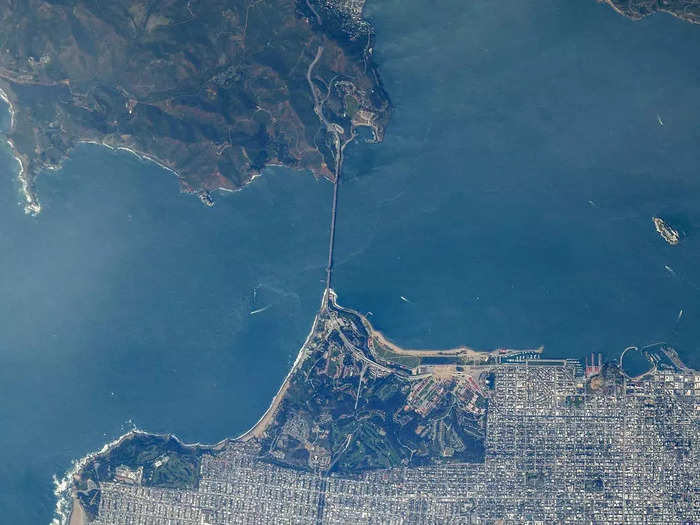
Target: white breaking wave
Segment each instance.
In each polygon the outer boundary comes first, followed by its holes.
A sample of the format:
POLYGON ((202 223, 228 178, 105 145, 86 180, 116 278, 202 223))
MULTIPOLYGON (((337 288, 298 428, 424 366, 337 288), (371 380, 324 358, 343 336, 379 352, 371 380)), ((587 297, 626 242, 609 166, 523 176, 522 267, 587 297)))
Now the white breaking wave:
POLYGON ((87 464, 98 456, 106 453, 118 446, 125 440, 137 435, 168 438, 176 441, 182 446, 191 448, 196 447, 200 447, 210 449, 216 449, 222 446, 226 443, 232 441, 230 438, 226 438, 215 444, 210 444, 198 442, 192 443, 186 443, 174 434, 153 433, 139 429, 135 427, 109 443, 105 444, 99 451, 93 452, 77 460, 74 460, 72 468, 59 480, 56 475, 53 476, 54 488, 54 494, 56 498, 56 506, 53 518, 49 525, 68 525, 72 508, 73 495, 71 489, 72 481, 75 475, 79 473, 87 464))
POLYGON ((67 525, 69 521, 72 507, 72 499, 71 486, 74 476, 91 461, 99 455, 107 452, 111 449, 119 445, 123 440, 132 435, 137 434, 146 434, 148 433, 135 428, 134 429, 119 437, 111 442, 104 445, 99 451, 93 452, 73 462, 72 468, 60 479, 55 475, 53 476, 54 488, 54 495, 56 498, 56 506, 53 519, 49 525, 67 525))

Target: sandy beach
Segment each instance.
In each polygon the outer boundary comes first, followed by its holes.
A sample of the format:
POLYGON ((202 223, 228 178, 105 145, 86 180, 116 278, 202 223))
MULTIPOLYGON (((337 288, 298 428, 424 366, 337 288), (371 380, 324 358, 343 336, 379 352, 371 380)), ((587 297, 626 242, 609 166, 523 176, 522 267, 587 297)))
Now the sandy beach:
MULTIPOLYGON (((274 397, 269 407, 253 427, 236 438, 236 440, 246 441, 255 438, 261 437, 265 430, 274 419, 278 407, 288 388, 290 379, 304 360, 306 356, 306 349, 309 342, 315 331, 318 320, 318 314, 317 314, 312 325, 312 327, 295 360, 280 388, 274 397)), ((324 302, 328 291, 324 292, 324 302)))
POLYGON ((329 298, 337 308, 353 313, 361 318, 366 330, 370 335, 374 343, 385 347, 397 354, 411 356, 424 357, 452 356, 457 355, 464 356, 474 359, 486 360, 491 355, 505 355, 525 352, 542 353, 544 349, 543 345, 534 349, 514 349, 502 348, 491 350, 479 350, 464 346, 445 349, 410 349, 404 348, 391 341, 381 332, 373 327, 370 321, 363 315, 355 310, 338 305, 337 300, 337 295, 333 290, 329 290, 329 298))
POLYGON ((456 347, 448 349, 406 349, 401 347, 387 339, 381 332, 371 328, 371 335, 375 342, 388 348, 398 354, 412 356, 432 357, 443 356, 452 356, 456 355, 465 356, 474 359, 481 359, 485 360, 491 355, 505 355, 513 353, 531 352, 536 353, 543 353, 543 347, 532 349, 506 349, 504 348, 492 350, 479 350, 464 346, 456 347))
POLYGON ((87 522, 87 517, 82 507, 77 498, 72 499, 72 508, 70 516, 69 525, 85 525, 87 522))

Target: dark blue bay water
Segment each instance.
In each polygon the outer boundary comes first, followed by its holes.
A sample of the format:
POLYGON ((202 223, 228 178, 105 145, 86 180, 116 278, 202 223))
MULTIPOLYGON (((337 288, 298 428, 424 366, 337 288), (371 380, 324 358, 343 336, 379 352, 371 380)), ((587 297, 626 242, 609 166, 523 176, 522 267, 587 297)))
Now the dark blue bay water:
POLYGON ((549 356, 581 357, 590 350, 618 356, 625 346, 663 340, 676 344, 687 363, 700 366, 700 66, 700 28, 661 14, 635 23, 592 1, 430 2, 389 0, 369 3, 368 12, 378 31, 376 57, 396 110, 383 145, 348 148, 337 235, 336 287, 343 302, 373 313, 374 323, 401 344, 421 346, 528 347, 543 345, 549 356), (662 215, 688 234, 678 247, 667 246, 654 230, 651 216, 662 215))
MULTIPOLYGON (((379 36, 375 52, 396 111, 383 145, 349 147, 341 193, 334 281, 341 303, 371 312, 376 325, 401 344, 426 346, 523 347, 545 344, 548 355, 579 357, 590 350, 617 356, 625 346, 667 339, 690 365, 700 366, 700 147, 700 29, 663 15, 632 23, 593 1, 433 2, 388 0, 367 5, 379 36), (650 217, 661 214, 688 234, 679 247, 667 246, 653 230, 650 217)), ((172 431, 188 441, 214 441, 244 431, 262 413, 290 365, 319 305, 326 252, 331 185, 283 170, 271 170, 244 191, 221 198, 213 210, 178 192, 173 176, 124 154, 87 146, 79 149, 60 174, 44 176, 39 187, 44 212, 37 218, 26 217, 17 203, 16 165, 6 152, 0 155, 0 510, 7 523, 48 523, 54 508, 51 477, 133 424, 151 431, 172 431)))
POLYGON ((212 210, 203 207, 196 198, 180 195, 174 176, 123 153, 113 153, 94 146, 80 147, 61 173, 41 179, 39 186, 43 210, 37 219, 23 215, 13 177, 17 166, 3 149, 0 156, 0 404, 0 522, 18 524, 49 523, 54 509, 52 476, 68 470, 72 460, 100 447, 133 424, 148 430, 175 433, 185 440, 211 442, 237 435, 253 424, 266 408, 304 340, 321 299, 324 273, 331 185, 308 176, 272 169, 244 191, 223 197, 212 210), (264 312, 251 316, 249 312, 270 305, 264 312))
POLYGON ((634 377, 638 376, 646 372, 652 368, 652 365, 648 359, 638 350, 628 350, 624 355, 622 359, 622 368, 629 376, 634 377))

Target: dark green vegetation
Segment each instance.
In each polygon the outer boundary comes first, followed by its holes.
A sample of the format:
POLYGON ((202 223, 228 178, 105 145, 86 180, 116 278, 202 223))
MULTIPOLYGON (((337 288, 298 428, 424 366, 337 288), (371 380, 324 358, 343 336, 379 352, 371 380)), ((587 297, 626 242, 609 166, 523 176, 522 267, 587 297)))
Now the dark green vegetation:
POLYGON ((565 400, 565 407, 575 407, 579 408, 583 406, 585 402, 585 397, 581 395, 568 395, 565 400))
POLYGON ((640 19, 656 12, 666 12, 693 23, 700 23, 700 0, 598 0, 604 1, 610 5, 617 11, 633 19, 640 19))
POLYGON ((409 369, 415 368, 421 364, 421 358, 417 356, 401 355, 394 352, 389 348, 380 344, 374 344, 374 355, 380 362, 390 364, 392 363, 398 365, 403 366, 409 369))
POLYGON ((185 446, 171 436, 154 435, 142 433, 132 433, 124 437, 118 444, 102 454, 96 456, 78 473, 74 486, 85 511, 93 517, 97 514, 100 496, 99 483, 118 480, 127 483, 166 488, 196 488, 198 484, 201 456, 206 453, 211 453, 211 448, 196 446, 185 446))
POLYGON ((360 316, 332 305, 321 313, 313 338, 307 346, 307 357, 293 375, 274 421, 266 430, 262 445, 263 452, 269 461, 292 467, 349 474, 365 470, 406 465, 425 465, 443 461, 483 461, 486 402, 475 383, 465 376, 440 377, 430 374, 412 375, 400 366, 391 367, 374 362, 367 346, 368 336, 360 316))
POLYGON ((390 105, 371 60, 373 33, 360 14, 325 8, 311 15, 306 3, 293 0, 61 0, 0 0, 0 85, 15 108, 15 124, 9 134, 17 156, 23 160, 31 199, 35 177, 40 170, 58 166, 76 143, 87 140, 133 149, 155 159, 179 173, 184 190, 198 192, 207 201, 209 189, 240 187, 269 163, 312 170, 316 175, 332 177, 334 161, 326 130, 315 113, 307 71, 320 47, 324 48, 310 78, 323 93, 325 118, 343 126, 343 138, 351 137, 355 126, 369 126, 375 140, 382 140, 390 105))

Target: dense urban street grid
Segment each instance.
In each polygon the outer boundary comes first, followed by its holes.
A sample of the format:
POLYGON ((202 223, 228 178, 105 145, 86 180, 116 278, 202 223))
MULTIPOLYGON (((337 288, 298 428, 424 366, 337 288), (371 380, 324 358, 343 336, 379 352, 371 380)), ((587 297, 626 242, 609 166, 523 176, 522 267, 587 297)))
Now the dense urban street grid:
POLYGON ((197 490, 150 488, 122 482, 103 483, 97 523, 118 525, 157 524, 296 523, 489 523, 499 519, 506 523, 542 522, 547 523, 695 523, 700 521, 700 458, 698 453, 700 374, 687 368, 656 370, 634 381, 615 371, 585 379, 570 362, 548 362, 535 359, 519 363, 499 365, 493 372, 494 385, 489 397, 484 463, 452 463, 430 467, 386 469, 341 477, 280 467, 260 460, 256 442, 230 442, 221 454, 204 456, 197 490))
MULTIPOLYGON (((334 181, 325 290, 321 308, 290 372, 267 411, 249 432, 213 446, 181 444, 175 437, 133 432, 81 460, 70 478, 71 524, 136 525, 220 525, 236 523, 340 524, 551 523, 700 523, 700 456, 697 449, 700 426, 700 374, 682 364, 674 350, 663 343, 639 350, 652 367, 638 377, 628 377, 620 361, 603 363, 600 354, 587 361, 542 359, 542 349, 479 351, 465 347, 441 350, 406 350, 387 340, 361 313, 338 306, 332 286, 335 227, 344 148, 356 138, 359 128, 369 128, 373 142, 381 142, 392 106, 372 62, 374 29, 361 17, 365 0, 306 0, 266 7, 256 19, 260 3, 238 3, 238 15, 228 9, 203 33, 240 34, 240 54, 232 65, 224 60, 199 82, 207 86, 191 103, 198 109, 185 123, 206 135, 219 115, 199 110, 226 96, 243 69, 251 77, 268 78, 270 66, 242 50, 284 42, 274 53, 294 66, 275 70, 282 89, 255 88, 248 99, 271 97, 275 107, 241 107, 236 111, 253 123, 261 111, 270 115, 270 124, 256 128, 245 148, 239 147, 228 128, 225 136, 207 138, 206 151, 193 165, 186 138, 160 140, 141 121, 140 103, 127 92, 110 93, 120 111, 106 129, 99 113, 64 134, 67 138, 59 149, 47 139, 25 130, 43 128, 41 119, 23 121, 9 143, 23 167, 20 176, 28 213, 40 211, 33 184, 39 168, 58 167, 74 144, 89 141, 132 151, 179 173, 184 187, 212 206, 211 188, 238 189, 272 163, 307 169, 334 181), (288 27, 294 30, 264 42, 253 39, 255 23, 288 27), (292 93, 303 100, 302 110, 292 111, 292 93), (293 6, 294 17, 283 18, 293 6)), ((13 112, 38 79, 61 91, 70 85, 49 75, 32 61, 0 87, 13 112)), ((654 11, 645 0, 624 6, 608 1, 618 11, 636 19, 654 11)), ((679 243, 679 233, 654 216, 656 230, 670 245, 679 243)), ((663 9, 695 22, 695 0, 690 6, 663 9)), ((179 29, 164 34, 170 44, 179 40, 179 29)), ((189 2, 178 6, 195 17, 189 2)))

